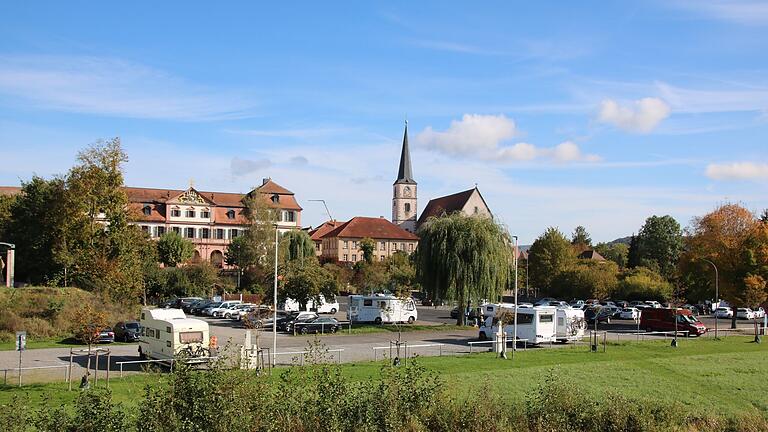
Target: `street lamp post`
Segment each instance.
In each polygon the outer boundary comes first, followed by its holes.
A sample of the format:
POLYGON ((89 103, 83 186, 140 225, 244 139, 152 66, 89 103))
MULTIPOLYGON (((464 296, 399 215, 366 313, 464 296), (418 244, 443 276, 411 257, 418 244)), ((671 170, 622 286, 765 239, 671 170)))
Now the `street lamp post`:
MULTIPOLYGON (((704 258, 700 258, 704 261, 712 265, 715 271, 715 290, 716 294, 715 297, 715 301, 719 306, 719 276, 717 267, 714 262, 704 258)), ((718 334, 718 319, 716 313, 714 313, 715 325, 715 337, 717 340, 718 334)), ((716 312, 716 309, 712 312, 716 312)))
POLYGON ((518 237, 513 235, 514 243, 514 283, 514 293, 515 305, 514 314, 513 337, 513 357, 517 347, 517 336, 518 314, 518 271, 517 267, 518 251, 518 237))
POLYGON ((278 251, 279 241, 278 236, 279 234, 278 225, 274 223, 275 231, 275 245, 274 268, 274 277, 273 294, 274 296, 273 321, 272 325, 273 329, 273 338, 272 361, 272 366, 276 367, 276 353, 277 333, 276 329, 277 323, 277 307, 278 297, 277 293, 278 279, 278 251))

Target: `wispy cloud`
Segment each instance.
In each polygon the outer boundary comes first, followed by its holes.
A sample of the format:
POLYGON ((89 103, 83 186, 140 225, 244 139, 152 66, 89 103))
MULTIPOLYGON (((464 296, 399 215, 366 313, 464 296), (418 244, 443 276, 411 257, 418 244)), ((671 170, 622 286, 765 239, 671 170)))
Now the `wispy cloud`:
POLYGON ((643 133, 650 133, 664 119, 668 117, 671 111, 669 105, 662 100, 657 98, 644 98, 629 104, 620 104, 614 100, 608 99, 602 101, 598 118, 601 122, 611 124, 619 128, 630 132, 643 133))
POLYGON ((509 55, 509 52, 501 51, 479 46, 468 44, 455 42, 431 40, 411 40, 410 43, 415 46, 435 50, 460 53, 469 54, 481 55, 498 56, 509 55))
POLYGON ((715 180, 768 180, 768 163, 739 162, 734 163, 716 164, 709 164, 706 169, 706 176, 715 180))
POLYGON ((566 141, 550 148, 540 147, 524 142, 520 142, 513 144, 506 144, 517 135, 515 122, 504 115, 491 115, 465 114, 461 120, 453 120, 446 131, 436 131, 431 126, 427 127, 416 136, 416 142, 425 147, 450 156, 468 157, 483 160, 502 162, 529 161, 536 159, 544 159, 556 162, 595 162, 600 160, 599 156, 582 154, 577 144, 570 141, 566 141))
POLYGON ((231 134, 258 137, 289 138, 309 138, 332 135, 353 131, 353 128, 335 127, 319 127, 315 128, 298 128, 294 129, 290 128, 282 129, 227 129, 224 131, 231 134))
POLYGON ((230 167, 232 175, 236 176, 244 176, 250 174, 269 168, 272 164, 269 159, 262 159, 256 160, 242 159, 234 156, 231 161, 230 167))
POLYGON ((679 0, 673 2, 667 3, 683 9, 705 16, 716 19, 750 25, 764 25, 768 24, 768 3, 762 0, 710 0, 706 1, 694 0, 679 0))
POLYGON ((92 57, 44 56, 0 56, 0 93, 14 97, 35 108, 132 118, 181 120, 185 121, 230 119, 250 117, 254 114, 254 101, 232 92, 220 91, 186 82, 182 79, 150 67, 113 58, 92 57))

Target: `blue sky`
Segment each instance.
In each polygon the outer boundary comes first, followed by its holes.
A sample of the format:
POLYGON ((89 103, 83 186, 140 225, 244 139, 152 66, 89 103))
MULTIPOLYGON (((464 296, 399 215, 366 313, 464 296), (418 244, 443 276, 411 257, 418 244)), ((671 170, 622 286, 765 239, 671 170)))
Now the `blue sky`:
POLYGON ((126 166, 127 185, 184 189, 192 178, 200 190, 245 192, 268 176, 295 192, 304 209, 303 224, 316 225, 326 218, 322 205, 307 200, 325 198, 334 217, 390 215, 391 185, 396 176, 404 118, 408 119, 415 178, 419 183, 419 210, 433 197, 479 186, 494 214, 527 244, 550 225, 570 233, 577 224, 585 225, 596 241, 632 234, 651 214, 672 214, 683 226, 723 202, 738 202, 759 213, 768 203, 768 2, 681 1, 540 3, 534 2, 318 2, 266 4, 251 2, 217 4, 162 3, 6 2, 0 10, 0 184, 15 185, 35 174, 49 176, 67 171, 78 150, 100 138, 120 137, 131 159, 126 166))

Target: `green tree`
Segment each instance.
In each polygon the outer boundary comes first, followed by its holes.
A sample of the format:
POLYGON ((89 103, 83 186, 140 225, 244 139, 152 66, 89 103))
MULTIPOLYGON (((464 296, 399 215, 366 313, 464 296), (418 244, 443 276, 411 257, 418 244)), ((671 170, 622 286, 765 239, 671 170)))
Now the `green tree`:
POLYGON ((661 275, 645 267, 635 267, 624 272, 618 286, 617 296, 626 300, 655 300, 661 302, 668 301, 673 297, 674 287, 661 275))
POLYGON ((410 295, 410 291, 416 289, 416 273, 413 260, 416 255, 409 255, 403 251, 397 251, 390 256, 382 263, 387 267, 389 284, 391 291, 395 293, 400 297, 404 297, 410 295))
POLYGON ((595 245, 594 249, 605 258, 614 262, 622 269, 627 266, 627 259, 629 251, 629 246, 624 243, 602 243, 602 242, 595 245))
POLYGON ((671 216, 654 216, 646 219, 636 238, 636 245, 635 252, 631 253, 632 259, 630 265, 634 267, 640 265, 654 269, 657 268, 661 274, 669 280, 674 278, 677 265, 683 246, 682 230, 678 222, 671 216))
POLYGON ((590 235, 587 231, 585 227, 581 226, 577 226, 572 234, 571 240, 571 244, 577 247, 584 249, 588 249, 592 245, 592 241, 590 235))
POLYGON ((556 274, 552 281, 552 285, 549 293, 555 297, 569 299, 605 298, 613 296, 618 284, 618 267, 613 261, 603 261, 581 260, 556 274))
POLYGON ((306 231, 300 230, 291 230, 284 233, 280 238, 281 249, 284 263, 286 261, 291 261, 315 258, 316 256, 314 243, 306 231))
MULTIPOLYGON (((432 298, 456 301, 461 305, 473 301, 478 302, 482 299, 498 299, 507 285, 512 254, 510 235, 506 230, 489 218, 468 217, 458 213, 438 218, 430 218, 418 231, 420 240, 416 253, 416 275, 423 288, 432 298)), ((458 324, 464 325, 464 315, 459 313, 458 324)))
POLYGON ((166 266, 171 267, 175 267, 179 264, 189 261, 193 257, 194 251, 194 246, 192 242, 182 237, 174 231, 170 231, 163 234, 157 241, 157 251, 159 260, 166 266))
POLYGON ((364 261, 369 264, 373 263, 375 247, 376 245, 373 239, 365 237, 361 240, 360 245, 360 249, 362 250, 363 254, 364 261))
POLYGON ((281 271, 282 275, 282 286, 280 292, 280 296, 283 300, 289 298, 296 300, 303 310, 309 300, 319 300, 320 294, 327 298, 333 298, 338 292, 338 284, 333 274, 318 264, 317 260, 313 259, 302 259, 288 262, 281 271))
POLYGON ((532 285, 539 289, 547 290, 551 288, 553 279, 560 272, 568 268, 575 262, 576 258, 574 251, 564 234, 554 227, 550 227, 540 236, 534 241, 529 250, 529 279, 532 285))

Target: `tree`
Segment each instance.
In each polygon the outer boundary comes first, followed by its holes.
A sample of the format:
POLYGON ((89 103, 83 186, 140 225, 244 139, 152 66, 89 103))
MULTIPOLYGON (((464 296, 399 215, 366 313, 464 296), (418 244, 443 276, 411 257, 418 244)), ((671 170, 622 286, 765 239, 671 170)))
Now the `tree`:
POLYGON ((318 264, 316 259, 302 259, 288 262, 282 270, 283 282, 280 294, 282 299, 289 298, 296 300, 299 304, 302 311, 305 307, 309 300, 319 301, 319 296, 322 295, 326 298, 333 298, 338 292, 338 285, 336 280, 330 272, 318 264))
POLYGON ((174 231, 170 231, 163 234, 157 241, 157 246, 158 258, 165 266, 174 267, 191 259, 194 253, 194 246, 192 242, 182 237, 174 231))
POLYGON ((575 261, 575 254, 570 243, 563 234, 557 228, 551 227, 535 240, 528 252, 529 256, 529 277, 530 281, 535 287, 546 290, 551 288, 553 279, 557 274, 571 266, 575 261))
POLYGON ((654 216, 647 218, 635 239, 635 250, 630 244, 630 266, 643 266, 658 270, 665 277, 669 280, 674 277, 678 261, 683 248, 682 230, 678 222, 670 216, 654 216))
MULTIPOLYGON (((686 252, 680 261, 680 270, 685 277, 689 297, 693 293, 712 298, 714 293, 711 288, 712 274, 706 259, 715 263, 719 272, 719 294, 734 307, 746 306, 750 307, 765 300, 768 294, 763 283, 768 277, 768 225, 759 220, 748 210, 736 204, 724 204, 706 215, 694 219, 688 233, 686 252)), ((734 318, 731 327, 736 327, 734 318)))
MULTIPOLYGON (((489 218, 469 217, 457 213, 438 218, 430 218, 418 231, 420 240, 416 253, 416 275, 423 288, 432 298, 456 301, 462 306, 472 301, 478 302, 482 299, 498 299, 507 285, 512 256, 511 239, 506 230, 489 218)), ((464 325, 464 314, 459 314, 458 324, 464 325)))
POLYGON ((302 260, 306 258, 316 258, 314 243, 306 231, 300 230, 290 230, 281 235, 280 241, 283 259, 283 261, 289 261, 302 260))
POLYGON ((581 226, 577 226, 572 234, 571 240, 571 244, 579 248, 587 249, 592 246, 592 241, 590 236, 585 227, 581 226))
POLYGON ((596 298, 600 299, 612 296, 616 290, 618 283, 618 266, 610 261, 601 262, 589 260, 581 260, 556 274, 552 281, 552 286, 549 293, 557 298, 576 299, 596 298))
POLYGON ((674 288, 663 276, 651 270, 644 267, 637 267, 628 270, 623 274, 618 286, 617 296, 627 300, 654 300, 662 302, 672 299, 674 288))
POLYGON ((363 253, 363 258, 365 262, 369 264, 373 263, 375 247, 376 245, 373 239, 365 237, 361 240, 360 244, 360 248, 363 253))
POLYGON ((605 258, 614 262, 622 269, 626 267, 629 249, 628 245, 624 243, 598 243, 594 248, 597 252, 605 258))

